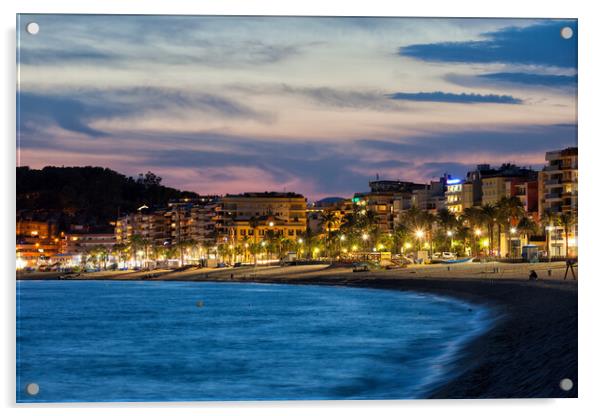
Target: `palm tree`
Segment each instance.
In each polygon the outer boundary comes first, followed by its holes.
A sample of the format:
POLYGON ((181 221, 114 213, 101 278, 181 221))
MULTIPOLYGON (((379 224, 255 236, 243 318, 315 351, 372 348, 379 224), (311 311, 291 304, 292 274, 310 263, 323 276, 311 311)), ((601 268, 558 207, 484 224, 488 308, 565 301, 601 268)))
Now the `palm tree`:
POLYGON ((570 228, 575 224, 575 217, 573 213, 569 211, 565 211, 558 215, 558 223, 562 228, 564 233, 565 241, 565 255, 568 259, 569 255, 568 247, 569 233, 570 228))
POLYGON ((487 228, 488 234, 489 246, 488 255, 492 257, 493 250, 494 228, 497 221, 498 214, 497 209, 494 205, 486 204, 481 208, 481 210, 483 221, 487 228))
POLYGON ((433 226, 436 222, 437 218, 433 213, 423 211, 421 217, 421 221, 425 230, 426 228, 428 243, 429 241, 429 254, 432 258, 433 250, 433 226))
POLYGON ((559 219, 557 214, 547 209, 543 213, 540 222, 544 232, 546 236, 546 243, 548 254, 548 260, 551 261, 551 234, 552 232, 551 227, 558 225, 559 219), (549 226, 550 228, 549 232, 547 231, 549 226))
MULTIPOLYGON (((445 230, 446 234, 450 232, 452 236, 455 233, 458 226, 458 221, 457 217, 446 208, 438 210, 436 220, 439 225, 445 230)), ((452 251, 452 240, 450 237, 449 242, 449 250, 452 251)))
MULTIPOLYGON (((252 216, 249 220, 249 227, 250 225, 252 232, 253 230, 253 244, 256 248, 257 246, 257 229, 259 225, 259 219, 254 216, 252 216)), ((254 259, 254 264, 258 263, 257 262, 257 255, 259 251, 257 250, 252 250, 252 252, 254 259)))
POLYGON ((522 217, 518 223, 516 228, 520 235, 525 235, 526 237, 527 244, 531 243, 530 242, 530 238, 533 234, 537 233, 538 228, 536 222, 531 218, 527 216, 522 217))
POLYGON ((400 253, 402 244, 403 244, 409 233, 408 228, 404 224, 400 223, 395 226, 393 232, 393 246, 392 251, 398 254, 400 253))
POLYGON ((511 242, 511 231, 512 225, 517 223, 526 215, 525 212, 523 203, 515 196, 509 197, 503 196, 497 204, 498 212, 498 247, 501 247, 501 234, 500 229, 503 222, 506 232, 508 252, 510 252, 511 242))
POLYGON ((138 261, 137 255, 138 257, 138 252, 142 249, 147 245, 147 241, 144 239, 142 235, 138 234, 135 234, 131 236, 129 243, 130 248, 133 253, 134 261, 136 265, 138 261))
POLYGON ((470 228, 472 238, 471 243, 471 254, 473 255, 477 252, 476 247, 475 234, 475 230, 482 226, 484 221, 481 209, 478 207, 467 207, 463 212, 460 218, 460 222, 466 226, 470 228))
POLYGON ((326 229, 327 233, 327 241, 328 253, 329 257, 332 257, 331 248, 331 233, 332 229, 337 227, 339 222, 338 218, 334 211, 325 211, 320 214, 320 222, 322 227, 326 229))
POLYGON ((116 257, 117 257, 119 264, 119 261, 126 261, 128 257, 128 249, 127 244, 121 243, 117 243, 113 246, 112 250, 112 254, 116 257))

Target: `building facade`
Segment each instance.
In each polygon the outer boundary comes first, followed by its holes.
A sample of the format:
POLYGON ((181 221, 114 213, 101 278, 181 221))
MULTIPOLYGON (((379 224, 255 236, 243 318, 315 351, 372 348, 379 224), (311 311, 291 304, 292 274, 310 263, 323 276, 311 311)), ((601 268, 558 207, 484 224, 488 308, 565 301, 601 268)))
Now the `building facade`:
POLYGON ((563 213, 565 218, 572 219, 565 236, 564 225, 558 223, 547 225, 549 234, 551 255, 566 256, 578 256, 578 147, 572 147, 564 149, 547 152, 545 158, 547 163, 539 175, 539 211, 540 217, 556 216, 558 219, 563 213))
POLYGON ((222 230, 218 238, 218 243, 237 245, 242 243, 259 242, 271 237, 295 240, 301 238, 305 234, 307 226, 307 200, 302 194, 291 193, 265 192, 263 193, 247 193, 236 195, 227 195, 221 199, 219 218, 222 224, 222 230))

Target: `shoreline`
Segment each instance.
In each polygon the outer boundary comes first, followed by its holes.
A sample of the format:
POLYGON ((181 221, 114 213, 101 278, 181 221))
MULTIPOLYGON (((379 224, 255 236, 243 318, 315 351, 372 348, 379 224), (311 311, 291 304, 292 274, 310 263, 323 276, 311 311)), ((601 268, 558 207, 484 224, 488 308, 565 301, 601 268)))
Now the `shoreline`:
MULTIPOLYGON (((295 274, 281 269, 295 268, 266 268, 251 276, 247 270, 228 269, 208 272, 194 271, 175 273, 163 273, 151 279, 129 273, 112 276, 98 275, 73 280, 106 280, 195 281, 300 284, 363 287, 391 290, 405 290, 449 296, 487 307, 501 314, 489 329, 463 345, 452 365, 451 381, 435 388, 425 398, 449 399, 456 398, 556 398, 578 397, 577 358, 577 280, 562 280, 565 268, 556 267, 548 279, 542 276, 534 282, 528 280, 523 266, 518 273, 489 274, 475 268, 459 268, 458 274, 470 277, 457 277, 446 268, 424 267, 415 271, 407 269, 364 273, 354 273, 346 268, 313 266, 295 274), (570 378, 575 385, 568 393, 560 388, 560 380, 570 378)), ((547 271, 552 265, 546 264, 542 271, 547 271)), ((531 269, 534 265, 521 265, 531 269)))

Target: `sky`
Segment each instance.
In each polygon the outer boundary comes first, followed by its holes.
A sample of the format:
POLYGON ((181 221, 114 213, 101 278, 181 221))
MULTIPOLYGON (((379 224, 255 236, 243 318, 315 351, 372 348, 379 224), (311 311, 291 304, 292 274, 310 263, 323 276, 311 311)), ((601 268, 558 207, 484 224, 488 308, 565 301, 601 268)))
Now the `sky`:
POLYGON ((17 165, 38 168, 45 166, 103 166, 131 176, 150 170, 162 177, 165 185, 209 195, 257 191, 297 191, 312 200, 364 191, 374 178, 428 182, 446 173, 460 178, 480 162, 495 165, 508 162, 540 169, 547 151, 577 145, 577 21, 571 20, 371 18, 59 15, 20 15, 18 24, 17 165), (39 23, 39 34, 29 35, 25 29, 28 22, 39 23), (560 29, 571 26, 574 36, 564 40, 560 29))

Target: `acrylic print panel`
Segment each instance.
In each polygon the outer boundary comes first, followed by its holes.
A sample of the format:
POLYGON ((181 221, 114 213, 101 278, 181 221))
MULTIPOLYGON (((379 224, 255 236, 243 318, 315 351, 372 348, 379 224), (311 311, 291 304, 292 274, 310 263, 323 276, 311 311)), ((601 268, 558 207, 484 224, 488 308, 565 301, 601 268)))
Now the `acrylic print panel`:
POLYGON ((53 15, 19 15, 18 29, 16 292, 17 296, 17 402, 189 401, 577 397, 577 24, 577 20, 291 17, 53 15))

